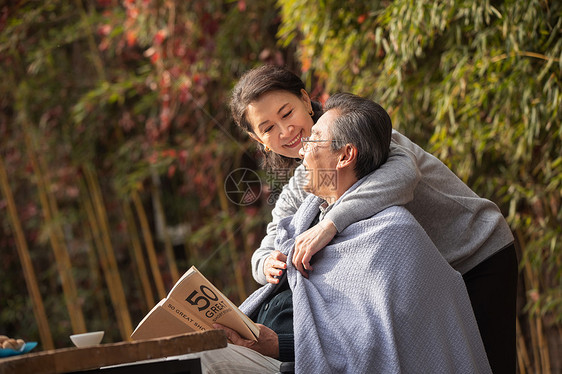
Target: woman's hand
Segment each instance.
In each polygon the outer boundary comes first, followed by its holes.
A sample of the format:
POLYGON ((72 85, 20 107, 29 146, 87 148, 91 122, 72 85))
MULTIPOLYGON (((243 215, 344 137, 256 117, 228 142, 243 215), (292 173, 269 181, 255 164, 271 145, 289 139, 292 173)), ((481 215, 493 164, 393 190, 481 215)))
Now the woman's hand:
POLYGON ((214 324, 213 327, 224 330, 229 341, 233 344, 246 347, 254 350, 262 354, 276 359, 279 358, 279 349, 278 336, 274 331, 262 324, 256 324, 260 329, 259 337, 257 341, 250 340, 242 338, 237 332, 225 326, 218 324, 214 324))
POLYGON ((264 273, 266 277, 267 282, 274 284, 278 284, 280 279, 276 278, 282 275, 283 270, 287 269, 287 256, 277 250, 273 250, 270 255, 264 262, 264 273))
POLYGON ((313 255, 322 249, 333 239, 337 232, 337 229, 331 220, 323 220, 313 227, 304 232, 298 236, 295 241, 295 246, 292 261, 293 264, 296 268, 304 277, 308 278, 308 274, 307 271, 312 271, 313 269, 310 265, 310 261, 313 255))

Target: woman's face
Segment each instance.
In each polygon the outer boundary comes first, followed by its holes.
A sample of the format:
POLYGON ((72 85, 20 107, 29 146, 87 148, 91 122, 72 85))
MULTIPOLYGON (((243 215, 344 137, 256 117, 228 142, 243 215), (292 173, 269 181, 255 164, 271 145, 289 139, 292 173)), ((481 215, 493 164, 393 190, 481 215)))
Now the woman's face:
POLYGON ((299 151, 301 148, 301 137, 305 137, 310 136, 311 129, 314 124, 310 114, 312 110, 310 99, 305 90, 302 90, 302 97, 299 97, 289 92, 281 90, 266 93, 248 106, 246 116, 252 127, 254 134, 250 133, 251 137, 276 153, 291 158, 300 158, 299 151))

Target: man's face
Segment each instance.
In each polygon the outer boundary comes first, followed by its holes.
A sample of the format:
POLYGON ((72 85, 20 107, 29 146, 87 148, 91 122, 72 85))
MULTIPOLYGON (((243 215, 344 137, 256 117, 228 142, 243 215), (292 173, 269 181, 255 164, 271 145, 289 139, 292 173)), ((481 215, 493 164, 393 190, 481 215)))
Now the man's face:
POLYGON ((333 122, 338 116, 334 110, 329 110, 321 116, 317 123, 313 126, 311 131, 310 142, 303 142, 303 147, 300 151, 300 155, 303 160, 303 164, 306 168, 308 181, 305 190, 327 200, 334 194, 337 184, 337 177, 336 168, 338 161, 339 151, 332 151, 332 136, 330 130, 333 122))

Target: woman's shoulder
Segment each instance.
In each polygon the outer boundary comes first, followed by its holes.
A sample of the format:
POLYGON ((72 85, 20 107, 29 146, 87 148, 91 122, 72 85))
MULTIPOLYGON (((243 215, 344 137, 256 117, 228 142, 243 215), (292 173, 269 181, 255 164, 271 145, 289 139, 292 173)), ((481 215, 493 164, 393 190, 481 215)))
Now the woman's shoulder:
POLYGON ((301 164, 294 170, 288 182, 284 188, 290 190, 300 196, 303 200, 310 194, 304 190, 304 188, 308 182, 306 168, 301 164))

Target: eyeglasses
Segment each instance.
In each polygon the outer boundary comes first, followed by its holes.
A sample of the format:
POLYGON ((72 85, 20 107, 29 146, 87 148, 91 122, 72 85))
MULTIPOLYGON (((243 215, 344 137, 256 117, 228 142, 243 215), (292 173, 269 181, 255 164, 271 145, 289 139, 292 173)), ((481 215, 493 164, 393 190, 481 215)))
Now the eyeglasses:
POLYGON ((328 142, 332 142, 333 143, 338 141, 334 140, 311 140, 310 137, 302 137, 301 140, 303 151, 306 152, 310 151, 312 148, 312 144, 310 143, 328 142))

